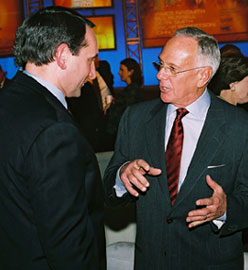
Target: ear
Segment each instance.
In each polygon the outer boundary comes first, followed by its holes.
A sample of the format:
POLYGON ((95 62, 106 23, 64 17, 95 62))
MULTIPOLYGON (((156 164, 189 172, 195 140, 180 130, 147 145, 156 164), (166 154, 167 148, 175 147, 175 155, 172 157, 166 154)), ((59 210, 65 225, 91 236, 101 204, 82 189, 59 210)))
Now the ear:
POLYGON ((198 85, 196 85, 200 88, 203 87, 207 84, 211 77, 212 73, 212 68, 210 66, 206 66, 208 67, 205 67, 199 70, 198 75, 199 76, 198 85))
POLYGON ((55 57, 55 61, 56 61, 58 66, 62 69, 66 69, 67 65, 67 60, 70 55, 71 55, 71 53, 67 44, 64 43, 60 44, 57 48, 55 57))
POLYGON ((129 73, 130 78, 131 77, 134 71, 134 69, 132 69, 128 71, 129 73))

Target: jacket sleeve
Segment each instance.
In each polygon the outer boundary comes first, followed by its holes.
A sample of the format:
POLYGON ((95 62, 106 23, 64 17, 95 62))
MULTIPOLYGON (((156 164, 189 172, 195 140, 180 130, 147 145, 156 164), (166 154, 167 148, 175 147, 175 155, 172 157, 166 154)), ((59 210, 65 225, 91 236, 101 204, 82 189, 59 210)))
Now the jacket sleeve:
POLYGON ((227 193, 227 215, 226 221, 221 230, 220 233, 221 236, 231 234, 238 231, 248 227, 248 172, 247 168, 248 160, 248 128, 246 123, 242 127, 242 132, 237 133, 233 135, 238 137, 234 142, 237 146, 237 148, 240 154, 240 160, 236 161, 237 163, 237 171, 232 190, 227 193))
POLYGON ((128 143, 129 145, 129 126, 128 128, 129 122, 129 107, 122 116, 118 130, 118 133, 115 145, 115 149, 114 154, 109 163, 105 171, 103 180, 104 182, 105 195, 105 199, 106 203, 110 206, 124 206, 129 203, 134 201, 134 198, 127 192, 121 197, 117 197, 114 187, 116 179, 116 174, 118 170, 125 162, 129 161, 129 148, 128 143))
POLYGON ((41 131, 39 135, 35 140, 29 152, 28 159, 30 169, 28 182, 30 194, 30 202, 32 209, 41 244, 50 267, 55 270, 78 269, 99 269, 98 262, 97 245, 93 226, 91 218, 89 214, 87 194, 85 188, 85 173, 87 165, 90 161, 90 149, 86 143, 79 134, 78 130, 71 124, 57 123, 50 126, 41 131))

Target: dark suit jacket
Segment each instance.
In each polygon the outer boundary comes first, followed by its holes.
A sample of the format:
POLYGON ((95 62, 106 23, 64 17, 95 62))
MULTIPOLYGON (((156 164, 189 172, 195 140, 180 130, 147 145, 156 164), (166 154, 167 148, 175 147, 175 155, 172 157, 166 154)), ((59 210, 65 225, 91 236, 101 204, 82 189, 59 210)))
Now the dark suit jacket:
POLYGON ((45 270, 56 269, 60 270, 105 269, 105 241, 103 221, 103 190, 96 158, 92 149, 74 124, 68 112, 58 100, 45 88, 28 76, 19 72, 16 76, 0 94, 0 199, 0 269, 9 270, 45 270))
POLYGON ((116 171, 124 162, 136 159, 144 159, 153 167, 162 168, 162 173, 159 177, 146 176, 150 183, 150 189, 145 193, 140 195, 136 202, 137 226, 135 261, 135 270, 200 270, 239 270, 243 269, 242 243, 240 230, 248 226, 248 172, 247 168, 248 160, 248 116, 246 112, 235 107, 212 95, 211 96, 211 103, 203 129, 185 179, 173 207, 171 206, 168 189, 164 154, 165 122, 167 105, 158 99, 149 102, 138 104, 128 108, 121 121, 114 155, 105 173, 104 182, 107 202, 112 205, 123 205, 131 200, 131 195, 125 194, 121 199, 116 197, 113 187, 115 180, 116 171), (197 199, 210 197, 213 191, 206 185, 206 177, 207 173, 222 187, 227 195, 227 219, 220 231, 211 221, 193 229, 188 229, 186 222, 187 213, 191 210, 196 209, 195 203, 197 199))

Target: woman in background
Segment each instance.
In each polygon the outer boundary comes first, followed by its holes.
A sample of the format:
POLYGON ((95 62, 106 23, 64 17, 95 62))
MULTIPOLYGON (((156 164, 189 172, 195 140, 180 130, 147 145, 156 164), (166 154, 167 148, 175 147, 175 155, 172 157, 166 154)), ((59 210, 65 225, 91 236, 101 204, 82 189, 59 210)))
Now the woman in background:
POLYGON ((128 106, 143 101, 143 95, 142 91, 143 85, 143 78, 140 66, 134 59, 130 58, 125 58, 127 59, 122 60, 120 64, 120 68, 119 73, 121 80, 127 84, 127 85, 123 90, 118 93, 117 92, 115 97, 107 111, 107 124, 106 131, 111 138, 113 147, 115 140, 118 128, 119 122, 123 113, 128 106))
POLYGON ((248 58, 244 56, 224 56, 221 61, 220 66, 217 72, 207 87, 210 89, 217 95, 228 102, 236 106, 242 107, 248 111, 248 58))

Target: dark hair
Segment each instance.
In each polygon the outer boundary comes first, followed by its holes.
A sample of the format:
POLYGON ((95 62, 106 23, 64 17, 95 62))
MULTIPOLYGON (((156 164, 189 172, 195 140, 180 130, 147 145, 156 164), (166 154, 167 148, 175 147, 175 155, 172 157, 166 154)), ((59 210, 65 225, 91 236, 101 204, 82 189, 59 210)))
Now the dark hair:
POLYGON ((220 95, 221 90, 230 89, 229 84, 236 81, 240 81, 245 77, 248 75, 248 58, 243 56, 223 56, 219 68, 215 75, 210 82, 208 86, 216 95, 220 95))
POLYGON ((220 62, 220 51, 218 45, 218 43, 214 37, 195 27, 187 27, 179 29, 174 33, 173 37, 174 36, 185 36, 194 38, 198 43, 198 53, 199 61, 202 61, 201 65, 202 64, 207 65, 212 67, 212 77, 213 77, 217 70, 219 66, 220 62))
POLYGON ((125 58, 127 59, 122 60, 120 64, 125 65, 127 67, 128 71, 133 70, 133 72, 131 76, 131 81, 132 83, 136 83, 140 86, 144 85, 143 84, 143 78, 140 66, 134 59, 130 58, 125 58))
POLYGON ((224 45, 224 46, 220 48, 221 55, 222 57, 225 56, 232 56, 234 55, 239 56, 243 56, 243 54, 241 52, 240 47, 239 49, 236 45, 232 44, 228 44, 224 45))
POLYGON ((88 45, 85 39, 86 25, 92 27, 95 25, 72 9, 58 6, 50 6, 42 9, 24 20, 23 24, 18 29, 16 33, 16 38, 14 44, 14 51, 15 61, 17 65, 24 68, 27 62, 31 62, 39 66, 53 61, 58 46, 63 43, 67 44, 73 55, 77 55, 80 49, 88 45))

